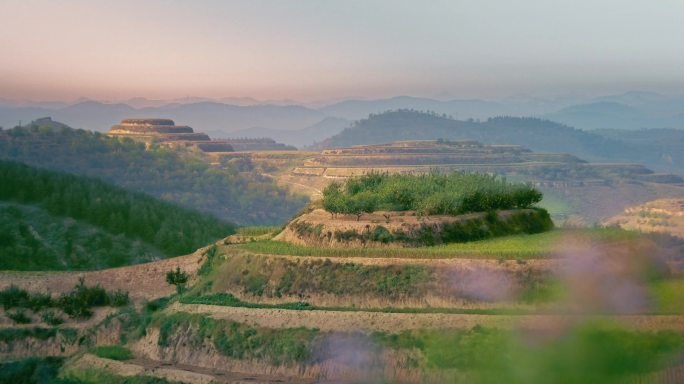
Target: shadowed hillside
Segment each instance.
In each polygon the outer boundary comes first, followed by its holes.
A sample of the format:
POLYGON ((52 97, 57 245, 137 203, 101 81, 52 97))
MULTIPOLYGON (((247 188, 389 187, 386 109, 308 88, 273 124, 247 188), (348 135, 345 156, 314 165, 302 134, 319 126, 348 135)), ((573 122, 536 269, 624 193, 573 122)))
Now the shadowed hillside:
POLYGON ((241 173, 230 167, 222 169, 213 168, 198 154, 155 147, 146 149, 145 145, 131 140, 118 140, 98 133, 45 124, 34 124, 30 126, 0 131, 0 158, 25 162, 32 165, 103 179, 128 189, 142 192, 214 215, 219 218, 243 224, 252 223, 282 223, 305 204, 305 198, 293 197, 279 188, 269 179, 254 173, 241 173))
POLYGON ((221 221, 211 216, 188 210, 143 194, 130 192, 99 180, 30 167, 20 163, 0 161, 0 225, 2 232, 0 239, 0 269, 93 269, 111 267, 189 253, 207 243, 233 232, 236 226, 221 221))

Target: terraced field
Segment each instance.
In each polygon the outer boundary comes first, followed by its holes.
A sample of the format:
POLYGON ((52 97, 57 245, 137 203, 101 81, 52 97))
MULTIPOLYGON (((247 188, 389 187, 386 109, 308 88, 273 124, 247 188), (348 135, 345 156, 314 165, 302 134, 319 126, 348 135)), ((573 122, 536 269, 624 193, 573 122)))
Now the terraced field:
POLYGON ((406 141, 377 145, 366 145, 326 150, 319 153, 310 153, 277 172, 272 172, 282 185, 290 187, 313 198, 318 198, 322 189, 332 181, 338 181, 372 172, 403 173, 413 172, 422 173, 438 170, 495 173, 508 178, 532 183, 554 199, 541 204, 548 209, 557 223, 590 224, 599 222, 618 214, 625 208, 659 198, 675 198, 684 195, 683 181, 680 176, 655 173, 642 165, 623 163, 590 163, 571 155, 554 153, 536 153, 518 145, 485 145, 472 141, 439 141, 406 141))
MULTIPOLYGON (((276 228, 249 228, 223 241, 185 257, 112 270, 85 273, 88 282, 131 291, 134 306, 106 312, 77 329, 78 320, 69 320, 58 328, 75 328, 82 341, 65 349, 69 354, 91 350, 94 345, 120 344, 131 350, 135 359, 119 363, 105 358, 78 354, 61 369, 69 378, 146 376, 192 383, 227 382, 376 382, 380 380, 403 382, 539 382, 560 377, 570 369, 582 372, 577 378, 606 382, 643 381, 656 376, 675 382, 682 376, 670 360, 684 349, 684 298, 679 288, 684 277, 679 242, 663 243, 656 238, 616 229, 555 230, 551 232, 437 247, 409 248, 315 248, 268 240, 276 228), (165 273, 177 266, 189 274, 191 283, 179 295, 165 281, 165 273), (625 362, 599 371, 588 370, 588 362, 576 356, 591 356, 592 365, 614 360, 625 362), (523 376, 513 367, 522 365, 529 371, 523 376), (563 365, 559 372, 547 367, 563 365)), ((77 274, 50 273, 1 273, 2 288, 15 283, 35 291, 50 288, 54 294, 71 285, 77 274)), ((63 336, 50 336, 43 340, 0 338, 0 353, 21 357, 24 350, 41 342, 46 353, 63 353, 51 343, 65 343, 63 336)), ((3 329, 19 329, 6 321, 3 329)), ((35 324, 31 327, 51 328, 46 324, 35 324)))
POLYGON ((637 230, 648 232, 666 233, 683 238, 684 238, 684 199, 663 199, 646 202, 645 204, 632 207, 628 207, 620 214, 607 220, 605 224, 612 225, 616 225, 626 229, 637 230))

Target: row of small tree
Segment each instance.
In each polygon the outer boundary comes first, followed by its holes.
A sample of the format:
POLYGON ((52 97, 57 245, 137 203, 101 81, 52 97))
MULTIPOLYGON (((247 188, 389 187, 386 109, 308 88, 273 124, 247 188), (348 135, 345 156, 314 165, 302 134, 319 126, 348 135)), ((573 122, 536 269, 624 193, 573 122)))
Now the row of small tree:
POLYGON ((439 214, 450 215, 506 209, 528 208, 541 201, 543 194, 531 186, 523 183, 512 183, 503 178, 488 174, 455 172, 448 174, 434 172, 426 174, 402 174, 370 173, 362 176, 350 178, 345 184, 331 183, 323 192, 323 207, 330 213, 356 214, 358 220, 363 213, 378 211, 404 211, 411 210, 423 215, 439 214))
POLYGON ((129 191, 100 180, 32 167, 16 162, 0 160, 0 201, 12 201, 22 204, 37 205, 53 215, 71 217, 106 230, 115 235, 122 234, 132 239, 139 239, 159 249, 167 256, 175 256, 191 252, 205 244, 234 232, 235 225, 220 220, 208 214, 201 213, 140 193, 129 191))

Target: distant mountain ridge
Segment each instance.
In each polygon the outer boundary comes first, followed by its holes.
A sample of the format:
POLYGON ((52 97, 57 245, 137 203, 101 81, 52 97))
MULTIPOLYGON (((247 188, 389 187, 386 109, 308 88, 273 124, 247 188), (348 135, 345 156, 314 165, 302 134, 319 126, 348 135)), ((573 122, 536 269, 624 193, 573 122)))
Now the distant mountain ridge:
POLYGON ((304 128, 295 130, 287 130, 258 127, 249 128, 233 132, 228 135, 230 137, 239 137, 256 138, 267 137, 286 144, 300 148, 313 145, 317 142, 320 142, 340 132, 345 128, 351 125, 351 121, 345 119, 333 117, 327 117, 319 122, 304 128))
MULTIPOLYGON (((402 140, 433 140, 437 139, 460 140, 476 140, 486 144, 515 144, 522 145, 535 151, 569 153, 591 161, 616 161, 642 163, 658 170, 684 174, 684 166, 671 159, 678 159, 676 152, 684 153, 684 145, 673 143, 668 147, 668 152, 654 152, 653 147, 658 143, 649 141, 646 131, 625 132, 633 140, 623 140, 620 134, 612 131, 604 131, 605 136, 594 132, 581 130, 547 120, 535 118, 502 117, 492 118, 481 122, 456 120, 433 113, 405 110, 398 110, 371 116, 357 122, 351 127, 317 145, 319 149, 346 147, 364 144, 379 144, 402 140)), ((679 130, 664 130, 672 135, 679 130)))
POLYGON ((189 104, 169 104, 158 107, 135 108, 123 103, 109 104, 93 101, 88 101, 54 109, 42 107, 21 106, 23 107, 0 106, 0 126, 8 128, 47 116, 73 127, 102 131, 106 131, 110 126, 125 118, 136 117, 162 117, 172 119, 180 123, 192 126, 213 136, 221 136, 227 133, 256 126, 276 127, 280 129, 296 129, 308 126, 321 121, 327 116, 317 110, 297 105, 256 105, 242 106, 211 102, 201 102, 189 104))
MULTIPOLYGON (((549 98, 538 98, 526 96, 511 97, 497 100, 465 99, 438 100, 433 98, 405 96, 365 100, 351 99, 325 104, 306 103, 289 100, 262 101, 247 97, 221 98, 216 99, 197 97, 166 100, 151 100, 143 98, 134 98, 121 102, 112 103, 80 99, 76 103, 16 101, 0 98, 0 126, 7 128, 43 117, 48 116, 74 127, 103 131, 116 122, 127 117, 167 117, 217 137, 234 136, 235 131, 251 137, 259 132, 274 132, 292 130, 301 130, 319 123, 328 127, 323 121, 328 118, 337 118, 353 121, 390 110, 404 109, 427 110, 462 120, 473 119, 482 120, 498 116, 538 117, 566 124, 581 129, 621 129, 664 128, 684 129, 684 96, 668 96, 650 92, 632 92, 596 97, 565 96, 549 98)), ((309 145, 296 139, 287 144, 298 145, 309 145)), ((309 131, 316 136, 316 142, 324 132, 309 131)))

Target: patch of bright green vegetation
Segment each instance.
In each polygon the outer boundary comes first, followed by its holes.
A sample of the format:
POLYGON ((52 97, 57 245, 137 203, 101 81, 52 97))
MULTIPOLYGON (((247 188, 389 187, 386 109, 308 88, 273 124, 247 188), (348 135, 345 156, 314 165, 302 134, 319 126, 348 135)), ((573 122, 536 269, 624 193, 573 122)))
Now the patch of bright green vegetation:
POLYGON ((217 293, 207 295, 182 297, 179 301, 184 304, 197 304, 264 309, 307 310, 350 312, 397 313, 433 313, 456 314, 508 315, 520 315, 532 313, 531 311, 522 309, 503 308, 481 309, 459 308, 440 308, 436 307, 416 308, 387 307, 383 308, 369 308, 334 306, 315 306, 305 302, 298 302, 275 304, 252 303, 243 301, 228 293, 217 293))
POLYGON ((531 186, 527 184, 509 182, 505 179, 485 174, 455 172, 448 174, 433 172, 428 174, 390 174, 372 173, 348 179, 345 184, 331 183, 323 192, 323 208, 332 213, 358 213, 380 211, 402 211, 411 210, 427 215, 457 215, 472 212, 479 212, 530 207, 542 200, 542 194, 531 186))
POLYGON ((274 234, 283 229, 279 226, 246 226, 244 227, 239 227, 237 230, 237 234, 245 236, 260 236, 270 234, 274 234))
POLYGON ((556 245, 566 237, 573 236, 584 241, 612 241, 631 240, 646 235, 635 232, 613 227, 607 228, 571 229, 558 229, 543 233, 527 235, 516 235, 465 243, 454 243, 429 247, 411 247, 363 248, 358 247, 336 248, 296 245, 288 242, 271 240, 264 240, 236 245, 240 248, 258 254, 330 257, 369 257, 384 258, 388 257, 405 258, 485 258, 509 260, 542 258, 549 257, 553 252, 556 245))
MULTIPOLYGON (((37 312, 46 308, 59 308, 71 317, 84 318, 89 318, 92 314, 92 308, 105 306, 122 307, 128 305, 130 300, 127 292, 120 291, 108 292, 99 285, 89 287, 85 285, 85 281, 82 277, 78 283, 70 292, 63 294, 55 300, 49 294, 37 293, 31 293, 13 285, 6 288, 0 292, 0 304, 6 309, 18 308, 22 310, 27 309, 37 312)), ((57 322, 55 315, 45 315, 47 321, 57 322)))
POLYGON ((56 382, 58 384, 113 384, 182 384, 181 382, 171 381, 161 378, 141 375, 129 376, 120 376, 103 370, 93 369, 78 369, 78 370, 67 367, 64 374, 62 374, 63 378, 56 382))
MULTIPOLYGON (((95 227, 114 236, 123 236, 132 241, 146 242, 147 247, 136 247, 143 250, 151 246, 159 250, 166 256, 176 256, 189 253, 210 242, 232 233, 235 227, 209 215, 189 210, 144 194, 132 192, 99 180, 31 167, 24 164, 0 160, 0 200, 36 206, 55 218, 59 224, 65 216, 95 227)), ((9 224, 9 233, 3 234, 0 244, 4 256, 0 262, 0 269, 22 264, 17 259, 30 266, 23 258, 27 256, 39 257, 51 251, 66 267, 70 267, 70 258, 74 252, 76 234, 70 234, 56 226, 47 225, 42 235, 29 225, 9 224), (58 237, 61 233, 65 238, 49 242, 42 239, 58 237), (61 241, 64 246, 58 250, 50 247, 61 241), (29 245, 29 251, 23 250, 22 245, 29 245)), ((11 216, 20 216, 20 212, 14 210, 0 216, 3 221, 14 220, 11 216)), ((0 222, 1 226, 8 227, 6 223, 0 222)), ((104 257, 116 256, 104 253, 104 257)), ((102 250, 108 249, 105 243, 102 250)), ((135 259, 134 254, 127 257, 135 259)))
POLYGON ((312 357, 314 341, 319 333, 319 330, 302 328, 276 329, 254 327, 228 320, 219 320, 197 314, 189 314, 180 312, 174 314, 157 318, 154 324, 158 326, 160 330, 158 342, 160 346, 165 347, 173 345, 173 339, 180 334, 190 338, 189 342, 191 347, 199 347, 207 340, 211 341, 220 353, 228 357, 238 359, 261 359, 276 365, 286 365, 308 361, 312 357))
POLYGON ((380 248, 334 248, 296 245, 288 242, 271 240, 264 240, 237 245, 239 248, 255 253, 281 255, 333 257, 373 257, 382 258, 387 257, 410 258, 448 258, 452 257, 522 259, 542 258, 549 255, 553 249, 553 245, 562 238, 566 230, 557 230, 543 233, 530 235, 517 235, 466 243, 454 243, 430 247, 380 248))
POLYGON ((99 357, 104 358, 121 361, 124 360, 129 360, 133 358, 133 353, 127 348, 123 346, 117 345, 105 345, 101 346, 97 346, 89 351, 99 357))
POLYGON ((280 309, 303 310, 307 310, 320 309, 305 302, 298 302, 278 304, 271 304, 251 303, 240 300, 230 293, 216 293, 212 294, 199 296, 186 296, 179 299, 179 302, 183 304, 198 304, 224 306, 265 309, 280 309))
POLYGON ((565 199, 561 197, 556 193, 552 191, 545 191, 542 201, 539 204, 540 207, 547 209, 552 216, 566 216, 574 213, 572 208, 565 199))
POLYGON ((681 279, 667 280, 660 280, 650 284, 650 292, 653 297, 659 313, 667 313, 684 314, 684 279, 680 278, 681 279))
POLYGON ((513 332, 480 327, 476 327, 469 331, 421 331, 405 334, 397 342, 419 348, 425 356, 427 368, 442 370, 455 369, 462 373, 454 377, 454 382, 482 383, 622 383, 629 379, 636 379, 666 366, 684 347, 683 334, 671 332, 637 332, 592 325, 586 325, 570 330, 568 334, 543 341, 520 340, 513 332))

